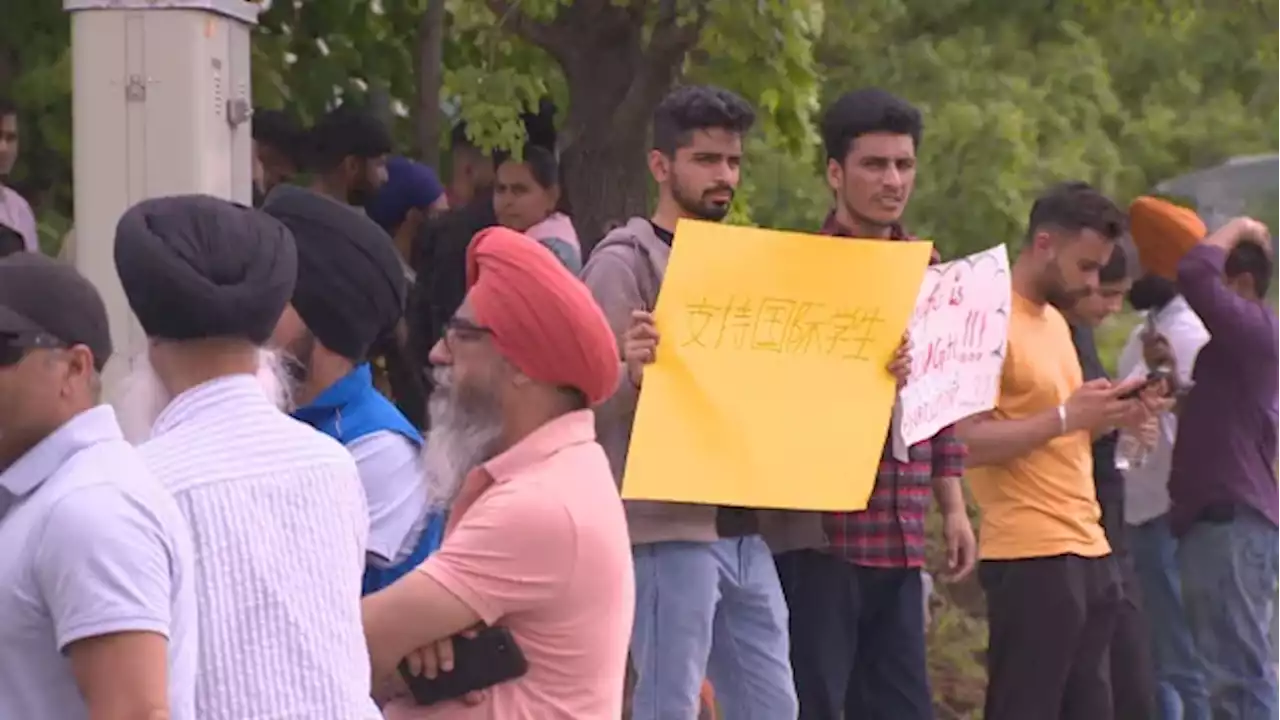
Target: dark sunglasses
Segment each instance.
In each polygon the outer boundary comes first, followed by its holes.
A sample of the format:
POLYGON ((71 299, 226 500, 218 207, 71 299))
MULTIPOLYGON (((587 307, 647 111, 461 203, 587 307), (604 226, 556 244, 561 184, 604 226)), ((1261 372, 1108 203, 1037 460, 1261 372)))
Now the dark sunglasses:
POLYGON ((0 367, 10 367, 20 363, 29 351, 37 349, 61 349, 66 347, 65 343, 49 334, 40 332, 32 333, 0 333, 0 367))

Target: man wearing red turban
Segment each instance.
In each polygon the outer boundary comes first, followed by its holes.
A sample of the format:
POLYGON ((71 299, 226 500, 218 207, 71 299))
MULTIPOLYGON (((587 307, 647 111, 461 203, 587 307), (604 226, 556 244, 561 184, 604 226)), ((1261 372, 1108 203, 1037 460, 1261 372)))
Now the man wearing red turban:
MULTIPOLYGON (((433 501, 451 512, 442 548, 408 576, 365 600, 365 623, 376 683, 382 683, 407 655, 409 671, 429 677, 454 670, 451 637, 480 625, 506 627, 528 661, 528 672, 465 698, 430 707, 430 718, 524 717, 614 720, 621 715, 624 672, 634 608, 634 574, 624 513, 604 451, 595 440, 593 407, 614 394, 621 366, 612 330, 588 289, 541 244, 513 230, 495 226, 476 235, 467 251, 468 295, 429 355, 436 369, 425 462, 433 501)), ((409 698, 397 698, 384 709, 391 720, 427 717, 409 698)))

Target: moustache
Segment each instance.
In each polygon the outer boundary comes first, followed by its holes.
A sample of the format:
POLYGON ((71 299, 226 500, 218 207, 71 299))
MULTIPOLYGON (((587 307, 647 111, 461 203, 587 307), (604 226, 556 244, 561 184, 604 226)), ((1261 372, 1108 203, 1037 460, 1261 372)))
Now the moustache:
POLYGON ((447 392, 452 389, 452 379, 451 372, 444 368, 435 368, 431 374, 431 381, 433 390, 447 392))
POLYGON ((705 198, 715 194, 727 193, 731 201, 735 195, 735 191, 733 187, 726 185, 718 185, 704 192, 703 197, 705 198))

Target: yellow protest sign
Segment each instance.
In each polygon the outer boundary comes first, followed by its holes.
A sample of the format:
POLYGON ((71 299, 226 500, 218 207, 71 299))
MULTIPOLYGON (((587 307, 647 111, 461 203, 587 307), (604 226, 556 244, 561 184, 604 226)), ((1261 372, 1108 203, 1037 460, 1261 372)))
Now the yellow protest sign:
POLYGON ((624 498, 752 507, 847 511, 866 508, 894 402, 894 381, 885 370, 907 327, 931 252, 931 243, 855 240, 681 220, 654 316, 661 337, 656 362, 645 371, 622 489, 624 498))

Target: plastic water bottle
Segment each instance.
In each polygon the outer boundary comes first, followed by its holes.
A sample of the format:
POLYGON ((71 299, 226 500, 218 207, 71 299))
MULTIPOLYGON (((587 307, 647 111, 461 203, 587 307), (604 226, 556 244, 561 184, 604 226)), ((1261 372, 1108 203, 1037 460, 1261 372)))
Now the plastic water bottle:
POLYGON ((1126 431, 1120 431, 1117 441, 1115 460, 1115 467, 1121 471, 1128 471, 1140 468, 1146 460, 1148 450, 1137 437, 1126 431))

